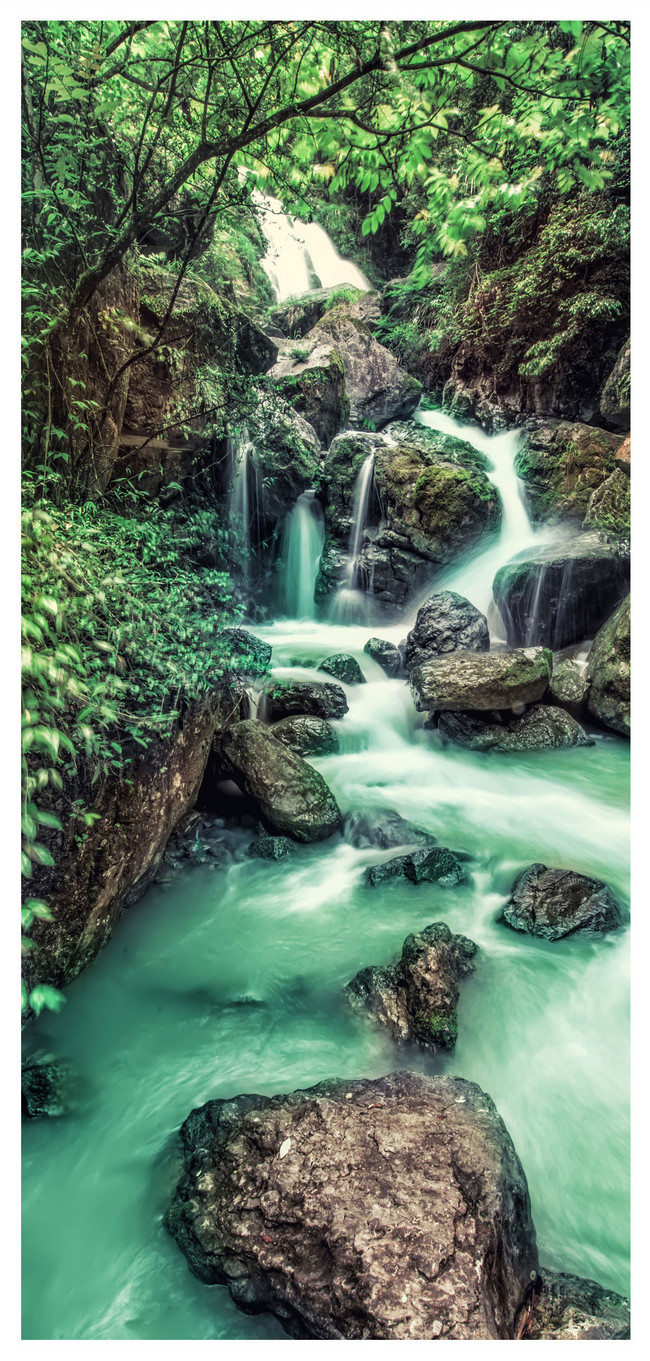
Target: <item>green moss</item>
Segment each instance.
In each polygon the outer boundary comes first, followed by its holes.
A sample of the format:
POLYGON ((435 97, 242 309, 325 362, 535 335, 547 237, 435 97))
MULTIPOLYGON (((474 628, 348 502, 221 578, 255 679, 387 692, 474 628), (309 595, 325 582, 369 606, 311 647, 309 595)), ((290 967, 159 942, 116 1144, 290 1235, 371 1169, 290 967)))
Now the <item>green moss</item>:
POLYGON ((418 1012, 414 1018, 417 1038, 425 1042, 432 1043, 438 1047, 449 1050, 454 1048, 458 1034, 457 1012, 455 1008, 450 1014, 418 1012))
POLYGON ((420 515, 424 532, 430 537, 447 536, 463 524, 469 505, 477 500, 487 505, 495 501, 496 493, 485 478, 457 467, 440 465, 427 468, 417 478, 414 489, 414 504, 420 515))

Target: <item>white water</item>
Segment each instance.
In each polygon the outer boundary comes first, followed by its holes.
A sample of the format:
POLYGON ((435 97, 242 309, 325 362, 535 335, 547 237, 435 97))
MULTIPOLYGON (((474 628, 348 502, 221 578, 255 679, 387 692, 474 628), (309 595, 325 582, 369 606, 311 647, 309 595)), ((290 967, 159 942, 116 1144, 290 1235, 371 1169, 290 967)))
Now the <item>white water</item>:
POLYGON ((347 285, 368 291, 371 286, 365 275, 351 262, 342 258, 328 235, 319 224, 302 222, 286 213, 280 201, 256 189, 252 195, 268 245, 267 255, 260 262, 276 293, 279 303, 289 297, 298 296, 313 289, 347 285))
POLYGON ((322 551, 324 535, 324 523, 321 509, 312 489, 300 496, 288 517, 285 528, 281 555, 284 566, 284 605, 290 618, 299 620, 314 619, 316 610, 314 592, 322 551))
POLYGON ((348 559, 346 565, 344 582, 339 588, 330 605, 330 615, 333 621, 343 623, 354 623, 368 618, 370 603, 364 592, 357 588, 357 560, 362 544, 363 535, 368 519, 368 510, 374 475, 375 455, 372 451, 364 460, 356 480, 353 504, 353 517, 350 535, 348 559))

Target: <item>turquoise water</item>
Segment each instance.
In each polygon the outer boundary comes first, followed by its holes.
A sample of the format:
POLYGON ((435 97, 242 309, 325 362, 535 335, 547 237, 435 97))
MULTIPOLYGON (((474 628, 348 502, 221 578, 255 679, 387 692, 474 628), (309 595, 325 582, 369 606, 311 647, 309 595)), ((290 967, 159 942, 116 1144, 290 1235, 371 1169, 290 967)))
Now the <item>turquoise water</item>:
MULTIPOLYGON (((121 921, 106 951, 69 989, 67 1004, 59 1016, 43 1016, 27 1040, 73 1061, 87 1085, 84 1109, 65 1119, 27 1123, 24 1128, 24 1337, 31 1339, 271 1339, 285 1336, 271 1316, 248 1318, 236 1309, 224 1288, 203 1286, 193 1276, 160 1222, 175 1180, 171 1138, 191 1108, 214 1096, 290 1091, 332 1076, 375 1077, 399 1066, 456 1073, 478 1082, 493 1097, 508 1127, 527 1174, 543 1264, 585 1275, 624 1293, 628 1288, 628 927, 605 939, 575 939, 549 944, 510 931, 495 920, 519 870, 534 861, 602 876, 628 908, 628 745, 613 735, 599 735, 594 747, 505 758, 441 748, 435 734, 424 732, 404 681, 389 679, 362 651, 369 628, 282 620, 257 632, 272 642, 275 674, 315 678, 309 665, 336 651, 352 651, 362 664, 368 684, 347 689, 350 711, 338 725, 342 754, 316 761, 344 809, 392 809, 433 832, 442 844, 472 854, 469 879, 455 888, 394 882, 371 890, 361 884, 364 866, 395 854, 353 849, 337 836, 276 865, 245 859, 246 834, 232 836, 230 862, 222 868, 194 867, 153 888, 121 921), (462 985, 456 1052, 436 1061, 417 1051, 397 1051, 383 1033, 347 1010, 340 989, 362 965, 391 961, 407 934, 437 919, 470 936, 481 947, 475 976, 462 985)), ((385 637, 400 638, 405 628, 375 629, 385 637)))

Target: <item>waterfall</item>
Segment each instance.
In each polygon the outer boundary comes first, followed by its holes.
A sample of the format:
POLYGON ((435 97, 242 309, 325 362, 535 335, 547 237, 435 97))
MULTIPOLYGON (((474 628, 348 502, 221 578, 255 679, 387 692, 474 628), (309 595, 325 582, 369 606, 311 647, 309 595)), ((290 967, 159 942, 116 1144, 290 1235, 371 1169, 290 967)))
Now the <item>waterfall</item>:
POLYGON ((257 450, 249 435, 248 428, 244 427, 228 437, 227 445, 231 474, 231 483, 228 504, 228 522, 230 531, 237 540, 242 556, 242 568, 244 579, 248 579, 252 555, 257 549, 259 542, 260 483, 257 450))
POLYGON ((252 199, 257 209, 261 227, 268 245, 267 253, 260 263, 275 290, 279 302, 315 289, 347 285, 366 291, 372 286, 357 266, 341 257, 327 233, 319 224, 295 220, 285 212, 281 201, 254 189, 252 199))
POLYGON ((322 514, 313 490, 308 490, 299 497, 286 522, 282 548, 282 558, 284 565, 284 604, 289 618, 296 619, 315 619, 314 591, 321 557, 324 537, 324 524, 322 514))
POLYGON ((497 435, 488 435, 476 426, 463 425, 442 411, 418 410, 413 418, 428 427, 464 440, 486 455, 492 466, 487 475, 501 496, 502 518, 499 532, 484 549, 474 550, 459 564, 449 568, 435 579, 435 587, 427 589, 418 604, 435 589, 452 590, 469 599, 492 622, 501 624, 492 597, 492 582, 499 567, 526 550, 536 551, 541 545, 557 537, 558 531, 545 526, 538 528, 531 525, 524 499, 523 484, 515 469, 515 460, 520 438, 519 430, 509 430, 497 435))
POLYGON ((349 550, 344 582, 337 592, 332 604, 331 613, 332 620, 343 623, 366 619, 367 614, 367 602, 365 594, 357 588, 357 562, 368 517, 368 512, 374 476, 375 456, 374 450, 365 458, 357 478, 355 486, 353 508, 353 518, 349 543, 349 550))

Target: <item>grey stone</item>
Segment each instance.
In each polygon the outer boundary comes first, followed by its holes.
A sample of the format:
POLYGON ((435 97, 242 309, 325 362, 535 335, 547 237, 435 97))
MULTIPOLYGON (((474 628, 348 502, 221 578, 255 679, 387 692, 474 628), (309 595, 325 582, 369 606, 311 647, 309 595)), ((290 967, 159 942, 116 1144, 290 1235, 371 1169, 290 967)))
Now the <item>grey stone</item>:
POLYGON ((552 675, 552 654, 546 648, 530 648, 486 653, 455 653, 449 657, 436 657, 415 667, 411 676, 411 690, 417 711, 507 710, 542 699, 552 675))
POLYGON ((622 919, 620 909, 614 895, 604 882, 568 870, 550 869, 537 862, 520 874, 515 883, 511 896, 500 914, 500 919, 515 930, 541 937, 548 940, 556 940, 575 933, 601 934, 620 926, 622 919))
POLYGON ((490 645, 489 632, 486 618, 465 598, 454 592, 445 590, 434 594, 425 601, 418 611, 414 627, 407 636, 405 654, 405 668, 409 672, 432 655, 445 655, 455 651, 487 652, 490 645))

